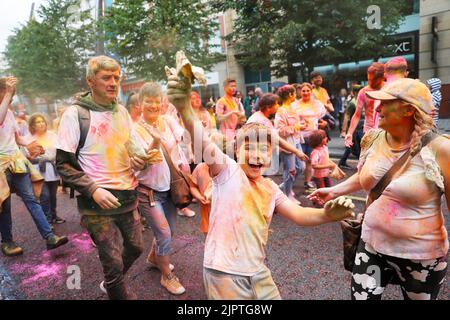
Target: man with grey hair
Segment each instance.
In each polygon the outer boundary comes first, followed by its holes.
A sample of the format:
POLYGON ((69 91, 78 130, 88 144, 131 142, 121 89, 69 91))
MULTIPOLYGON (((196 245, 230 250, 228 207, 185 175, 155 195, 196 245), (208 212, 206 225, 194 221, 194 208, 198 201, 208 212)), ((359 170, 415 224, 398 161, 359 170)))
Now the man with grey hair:
POLYGON ((118 300, 137 298, 127 288, 124 281, 125 274, 142 252, 143 248, 142 230, 137 210, 137 195, 135 189, 138 183, 132 170, 142 170, 145 166, 145 162, 137 157, 129 156, 126 145, 135 138, 131 119, 125 107, 116 103, 121 75, 120 65, 114 60, 105 56, 93 57, 88 63, 86 80, 91 91, 80 95, 75 104, 67 109, 62 117, 58 132, 57 159, 57 169, 63 180, 80 193, 77 199, 82 225, 86 227, 97 248, 105 279, 100 286, 102 291, 106 291, 110 299, 118 300))
POLYGON ((254 111, 256 112, 260 110, 259 107, 259 103, 260 99, 263 95, 264 93, 260 87, 258 87, 255 89, 255 93, 256 99, 254 105, 254 111))

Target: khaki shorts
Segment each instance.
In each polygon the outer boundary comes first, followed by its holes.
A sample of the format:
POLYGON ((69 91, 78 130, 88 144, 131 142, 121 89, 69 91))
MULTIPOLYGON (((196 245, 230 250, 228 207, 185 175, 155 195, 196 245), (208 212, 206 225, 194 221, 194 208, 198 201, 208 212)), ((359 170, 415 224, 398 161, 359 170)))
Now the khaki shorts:
POLYGON ((211 269, 205 268, 203 270, 204 285, 205 287, 207 296, 209 300, 282 300, 278 290, 278 289, 273 280, 269 269, 265 265, 263 270, 252 276, 244 276, 231 274, 211 269))

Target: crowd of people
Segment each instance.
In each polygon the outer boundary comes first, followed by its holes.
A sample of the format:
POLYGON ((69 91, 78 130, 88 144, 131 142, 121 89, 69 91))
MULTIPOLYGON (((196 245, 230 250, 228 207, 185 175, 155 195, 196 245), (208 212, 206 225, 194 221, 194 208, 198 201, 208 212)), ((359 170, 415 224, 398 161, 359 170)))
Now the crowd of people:
POLYGON ((23 254, 22 248, 14 242, 12 234, 11 191, 15 191, 25 204, 49 250, 62 246, 68 242, 68 237, 55 235, 53 225, 66 222, 57 213, 57 186, 70 187, 78 192, 77 205, 82 225, 88 232, 97 250, 104 275, 100 288, 112 299, 136 299, 136 294, 126 285, 125 274, 144 250, 142 231, 143 223, 153 231, 153 239, 146 260, 149 266, 160 270, 162 286, 175 296, 186 292, 170 260, 177 216, 193 217, 196 213, 174 195, 180 188, 180 176, 186 182, 189 198, 199 203, 201 216, 200 231, 205 234, 203 273, 205 291, 208 299, 282 299, 265 262, 265 251, 270 223, 275 212, 300 226, 311 226, 357 218, 362 221, 362 232, 352 273, 351 299, 380 299, 385 286, 392 281, 399 284, 406 299, 436 299, 447 271, 446 255, 449 245, 441 205, 442 195, 450 204, 450 172, 442 169, 450 166, 450 141, 437 133, 436 122, 440 102, 439 79, 430 79, 427 85, 408 77, 407 62, 399 56, 383 64, 375 61, 367 70, 368 86, 355 84, 332 99, 323 85, 324 79, 319 72, 311 72, 310 82, 283 85, 273 93, 263 93, 261 89, 250 90, 245 98, 237 91, 236 80, 228 78, 223 82, 224 96, 203 106, 200 94, 191 88, 191 81, 171 71, 168 78, 166 94, 159 83, 147 82, 138 92, 130 94, 124 107, 117 101, 122 67, 107 56, 97 56, 88 61, 86 79, 90 91, 76 95, 73 102, 52 122, 42 113, 33 114, 25 123, 24 114, 14 116, 11 107, 18 79, 10 77, 0 79, 0 226, 2 254, 11 257, 23 254), (344 196, 360 190, 370 193, 403 155, 409 156, 404 166, 391 177, 391 182, 376 200, 369 202, 363 218, 354 216, 352 201, 344 196), (347 149, 338 163, 331 160, 328 151, 329 130, 337 124, 347 149), (331 179, 342 180, 346 174, 340 168, 349 169, 347 158, 353 153, 359 160, 355 175, 334 186, 331 179), (300 176, 305 190, 314 207, 302 207, 293 187, 300 176), (369 266, 380 267, 381 281, 373 283, 369 266), (270 177, 282 171, 282 182, 278 185, 270 177))

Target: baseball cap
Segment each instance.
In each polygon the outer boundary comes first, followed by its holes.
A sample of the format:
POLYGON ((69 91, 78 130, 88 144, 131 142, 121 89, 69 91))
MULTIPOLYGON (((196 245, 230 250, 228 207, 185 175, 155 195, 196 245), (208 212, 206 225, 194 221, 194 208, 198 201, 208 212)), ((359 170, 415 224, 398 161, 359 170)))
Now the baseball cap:
POLYGON ((430 114, 434 108, 432 100, 432 96, 426 85, 418 80, 407 78, 402 78, 385 85, 381 90, 366 92, 366 95, 370 98, 377 100, 402 100, 412 105, 417 109, 428 114, 430 114))

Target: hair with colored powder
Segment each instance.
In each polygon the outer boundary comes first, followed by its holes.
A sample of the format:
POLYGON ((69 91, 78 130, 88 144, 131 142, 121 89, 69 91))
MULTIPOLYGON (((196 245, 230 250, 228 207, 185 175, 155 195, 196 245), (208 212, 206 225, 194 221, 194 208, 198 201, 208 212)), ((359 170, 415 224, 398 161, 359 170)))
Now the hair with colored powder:
POLYGON ((223 82, 223 87, 225 87, 229 85, 229 84, 234 82, 235 84, 236 82, 236 80, 231 78, 226 78, 223 82))
POLYGON ((323 140, 326 136, 326 132, 323 130, 314 130, 309 137, 309 145, 313 148, 315 148, 321 145, 323 140))
POLYGON ((312 90, 313 88, 313 87, 310 83, 306 82, 303 83, 299 84, 298 84, 296 89, 299 90, 303 89, 303 87, 307 86, 308 88, 312 90))
POLYGON ((147 97, 158 97, 163 98, 163 94, 161 86, 157 83, 153 82, 146 82, 142 87, 139 92, 139 100, 142 104, 143 99, 147 97))
POLYGON ((411 153, 416 153, 422 148, 422 144, 421 140, 424 135, 430 131, 436 130, 434 124, 432 117, 424 112, 414 108, 416 110, 414 114, 415 126, 414 130, 411 135, 411 153))
POLYGON ((107 56, 101 55, 103 56, 97 56, 90 59, 87 66, 86 71, 86 78, 89 79, 93 79, 98 72, 102 70, 114 71, 119 70, 120 72, 120 64, 115 60, 107 56))
POLYGON ((277 103, 279 99, 279 96, 275 94, 270 93, 266 93, 260 98, 258 106, 261 111, 265 111, 267 109, 271 107, 277 103))
POLYGON ((373 75, 375 79, 383 78, 384 76, 385 66, 383 63, 375 62, 368 67, 367 73, 373 75))
POLYGON ((278 89, 277 93, 281 100, 281 102, 285 102, 288 98, 290 94, 295 94, 295 87, 291 85, 285 85, 278 89))
POLYGON ((39 118, 43 119, 43 120, 48 127, 48 125, 47 121, 44 115, 40 113, 34 113, 29 119, 28 123, 29 127, 29 132, 33 135, 34 135, 36 131, 35 128, 35 124, 38 120, 39 118))
POLYGON ((236 147, 238 151, 244 142, 253 141, 262 142, 266 142, 272 146, 272 138, 276 139, 276 136, 272 136, 271 129, 264 125, 259 123, 247 123, 237 131, 236 142, 236 147))
POLYGON ((126 108, 129 112, 131 109, 131 108, 139 104, 139 94, 134 92, 132 92, 128 97, 128 99, 126 104, 126 108))
POLYGON ((406 59, 402 57, 395 57, 391 59, 385 64, 385 72, 388 74, 402 73, 407 71, 408 67, 406 59))
POLYGON ((309 79, 311 80, 315 78, 316 77, 320 76, 322 77, 321 73, 317 71, 314 71, 310 73, 310 75, 309 79))

